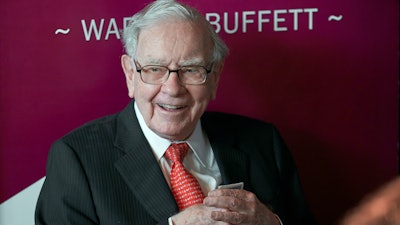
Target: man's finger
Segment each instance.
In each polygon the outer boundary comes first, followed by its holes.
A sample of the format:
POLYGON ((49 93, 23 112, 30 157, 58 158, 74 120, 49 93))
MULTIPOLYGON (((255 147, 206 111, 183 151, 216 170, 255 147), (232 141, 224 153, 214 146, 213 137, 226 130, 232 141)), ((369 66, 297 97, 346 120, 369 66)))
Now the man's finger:
POLYGON ((244 222, 245 222, 246 216, 246 215, 238 213, 239 212, 225 211, 213 211, 211 214, 211 218, 214 220, 218 221, 222 221, 231 224, 240 224, 244 222))
POLYGON ((257 197, 251 192, 245 190, 229 189, 215 189, 217 190, 210 191, 208 194, 209 197, 217 197, 228 196, 233 197, 246 201, 257 201, 257 197))

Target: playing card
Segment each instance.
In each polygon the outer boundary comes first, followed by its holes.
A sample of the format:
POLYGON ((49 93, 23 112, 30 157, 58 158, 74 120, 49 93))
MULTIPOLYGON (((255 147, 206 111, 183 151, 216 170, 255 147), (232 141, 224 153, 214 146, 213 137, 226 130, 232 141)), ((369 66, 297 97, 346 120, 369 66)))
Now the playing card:
POLYGON ((218 186, 218 189, 243 189, 244 183, 242 182, 238 182, 240 183, 236 183, 223 185, 218 186))

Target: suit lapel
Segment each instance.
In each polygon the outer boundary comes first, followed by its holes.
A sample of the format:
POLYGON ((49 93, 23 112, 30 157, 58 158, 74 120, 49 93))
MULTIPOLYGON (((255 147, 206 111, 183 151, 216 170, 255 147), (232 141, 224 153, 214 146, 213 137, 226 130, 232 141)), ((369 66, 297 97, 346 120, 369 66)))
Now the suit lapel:
POLYGON ((138 123, 136 116, 133 109, 133 104, 131 104, 121 113, 117 123, 117 132, 115 141, 115 145, 120 149, 126 153, 123 157, 116 161, 115 166, 118 170, 125 181, 137 198, 147 210, 152 217, 158 221, 164 220, 169 217, 177 213, 178 209, 169 187, 148 143, 143 134, 138 123))
POLYGON ((215 158, 218 164, 221 173, 222 179, 222 184, 228 184, 240 182, 244 182, 244 188, 248 190, 250 189, 248 179, 249 177, 247 173, 248 171, 248 167, 249 159, 248 155, 235 145, 235 141, 233 136, 229 135, 227 131, 220 130, 218 125, 216 126, 215 124, 219 124, 220 120, 215 120, 206 113, 202 118, 202 126, 206 132, 213 150, 215 158))
MULTIPOLYGON (((255 193, 257 197, 267 204, 271 203, 277 196, 279 192, 278 184, 280 182, 273 153, 271 140, 265 140, 265 146, 261 147, 254 144, 246 131, 242 131, 240 127, 244 121, 239 121, 235 124, 237 117, 229 117, 225 114, 215 113, 205 113, 202 118, 202 126, 206 131, 209 139, 222 176, 223 182, 225 184, 240 182, 244 181, 244 189, 251 192, 255 193), (264 151, 262 155, 260 151, 264 151)), ((267 132, 265 130, 259 132, 267 132)))
POLYGON ((248 181, 248 175, 246 174, 248 162, 248 157, 246 154, 239 150, 226 143, 217 142, 210 140, 214 154, 220 170, 222 178, 222 184, 228 184, 240 182, 244 182, 245 186, 245 189, 247 189, 248 181))

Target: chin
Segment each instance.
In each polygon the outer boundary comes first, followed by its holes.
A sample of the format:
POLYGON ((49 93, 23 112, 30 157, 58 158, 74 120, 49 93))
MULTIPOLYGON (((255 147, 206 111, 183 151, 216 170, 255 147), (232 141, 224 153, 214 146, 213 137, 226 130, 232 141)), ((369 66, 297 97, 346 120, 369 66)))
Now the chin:
POLYGON ((173 141, 184 140, 192 133, 186 131, 180 127, 176 128, 173 127, 175 126, 170 126, 165 129, 163 129, 155 131, 158 135, 164 138, 173 141))

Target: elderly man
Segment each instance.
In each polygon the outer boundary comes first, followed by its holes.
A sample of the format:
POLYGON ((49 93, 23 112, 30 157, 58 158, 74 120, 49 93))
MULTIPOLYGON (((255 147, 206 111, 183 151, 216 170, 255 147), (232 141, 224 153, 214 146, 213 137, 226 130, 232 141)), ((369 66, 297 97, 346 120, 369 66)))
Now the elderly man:
POLYGON ((215 99, 218 84, 228 49, 202 15, 194 9, 176 2, 163 0, 154 2, 135 15, 124 32, 124 42, 126 53, 121 59, 129 96, 134 99, 122 112, 86 124, 55 142, 49 154, 46 179, 37 204, 36 224, 141 224, 202 224, 263 224, 267 225, 290 224, 316 224, 304 200, 294 162, 276 130, 272 125, 244 117, 219 113, 204 113, 209 101, 215 99))

